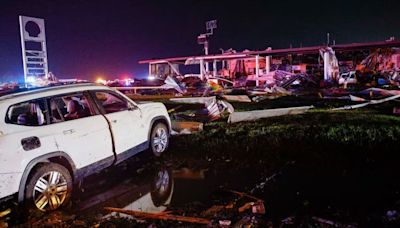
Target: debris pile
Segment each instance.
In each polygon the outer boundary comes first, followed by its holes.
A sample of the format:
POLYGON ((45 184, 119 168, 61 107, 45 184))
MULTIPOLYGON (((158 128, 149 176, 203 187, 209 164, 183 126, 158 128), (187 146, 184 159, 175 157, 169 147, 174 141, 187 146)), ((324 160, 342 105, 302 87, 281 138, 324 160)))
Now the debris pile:
POLYGON ((108 212, 120 213, 132 216, 132 218, 139 220, 167 220, 187 223, 213 226, 218 225, 222 227, 229 227, 232 225, 236 226, 253 225, 258 225, 261 221, 257 216, 265 216, 266 212, 263 200, 245 193, 231 190, 227 190, 234 195, 234 200, 225 205, 214 205, 200 213, 198 217, 184 216, 175 214, 171 211, 165 211, 157 213, 151 213, 140 211, 122 209, 118 208, 107 207, 103 208, 108 212), (241 218, 237 221, 231 219, 235 217, 241 218))

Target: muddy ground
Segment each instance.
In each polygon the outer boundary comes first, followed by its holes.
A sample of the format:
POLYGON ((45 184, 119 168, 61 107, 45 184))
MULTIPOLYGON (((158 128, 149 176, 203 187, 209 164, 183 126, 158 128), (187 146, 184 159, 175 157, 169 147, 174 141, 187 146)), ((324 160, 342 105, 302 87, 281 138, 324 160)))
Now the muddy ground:
POLYGON ((175 215, 204 218, 210 221, 209 226, 218 226, 222 224, 241 226, 250 225, 261 227, 339 227, 400 227, 399 215, 400 209, 400 174, 399 157, 400 118, 381 112, 390 108, 384 107, 380 111, 374 110, 335 112, 317 110, 303 115, 278 117, 248 123, 227 124, 223 121, 206 124, 203 132, 197 134, 172 137, 169 151, 161 158, 155 159, 146 152, 133 158, 117 167, 113 167, 86 179, 81 188, 75 192, 71 205, 64 209, 46 215, 36 214, 28 214, 18 211, 18 207, 13 208, 13 213, 3 220, 3 224, 22 226, 135 227, 179 227, 208 226, 193 223, 148 219, 135 219, 131 216, 105 211, 105 207, 123 208, 129 210, 139 210, 154 213, 169 211, 175 215), (266 211, 252 211, 252 207, 242 207, 250 202, 257 203, 257 199, 261 200, 266 211), (250 196, 244 196, 231 191, 245 193, 250 196))

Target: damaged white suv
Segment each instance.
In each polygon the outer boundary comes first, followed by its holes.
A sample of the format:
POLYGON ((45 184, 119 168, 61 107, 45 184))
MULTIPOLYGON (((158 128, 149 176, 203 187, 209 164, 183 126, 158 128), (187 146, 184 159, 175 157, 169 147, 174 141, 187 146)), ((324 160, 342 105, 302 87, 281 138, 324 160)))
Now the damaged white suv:
POLYGON ((13 198, 17 199, 20 203, 24 202, 32 208, 44 211, 54 210, 67 203, 71 195, 73 186, 86 176, 118 163, 142 151, 149 149, 158 157, 168 148, 171 122, 164 104, 154 103, 137 104, 121 93, 108 87, 92 84, 78 84, 71 85, 57 86, 16 93, 0 97, 0 203, 13 198))

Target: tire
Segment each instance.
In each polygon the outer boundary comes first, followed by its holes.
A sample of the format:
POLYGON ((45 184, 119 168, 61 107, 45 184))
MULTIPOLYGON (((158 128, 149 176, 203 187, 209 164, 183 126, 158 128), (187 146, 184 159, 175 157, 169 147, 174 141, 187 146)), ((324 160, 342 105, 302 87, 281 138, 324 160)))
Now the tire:
POLYGON ((151 132, 150 137, 150 150, 154 155, 158 157, 162 155, 162 153, 166 151, 168 149, 169 143, 169 132, 167 126, 163 123, 159 122, 154 125, 151 132))
POLYGON ((28 209, 45 212, 55 210, 63 206, 67 205, 70 199, 72 191, 73 185, 71 176, 68 170, 64 167, 58 164, 54 163, 47 163, 40 166, 34 170, 31 174, 28 182, 26 186, 25 197, 25 201, 28 207, 28 209))

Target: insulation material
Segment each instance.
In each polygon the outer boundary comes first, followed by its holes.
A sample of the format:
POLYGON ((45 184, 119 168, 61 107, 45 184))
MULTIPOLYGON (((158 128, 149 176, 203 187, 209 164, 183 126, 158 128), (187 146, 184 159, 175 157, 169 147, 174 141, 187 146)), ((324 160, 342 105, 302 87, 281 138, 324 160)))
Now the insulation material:
POLYGON ((168 76, 165 80, 165 82, 164 80, 165 85, 169 86, 173 88, 178 92, 182 94, 186 93, 186 89, 182 86, 181 87, 180 83, 170 76, 168 76))

